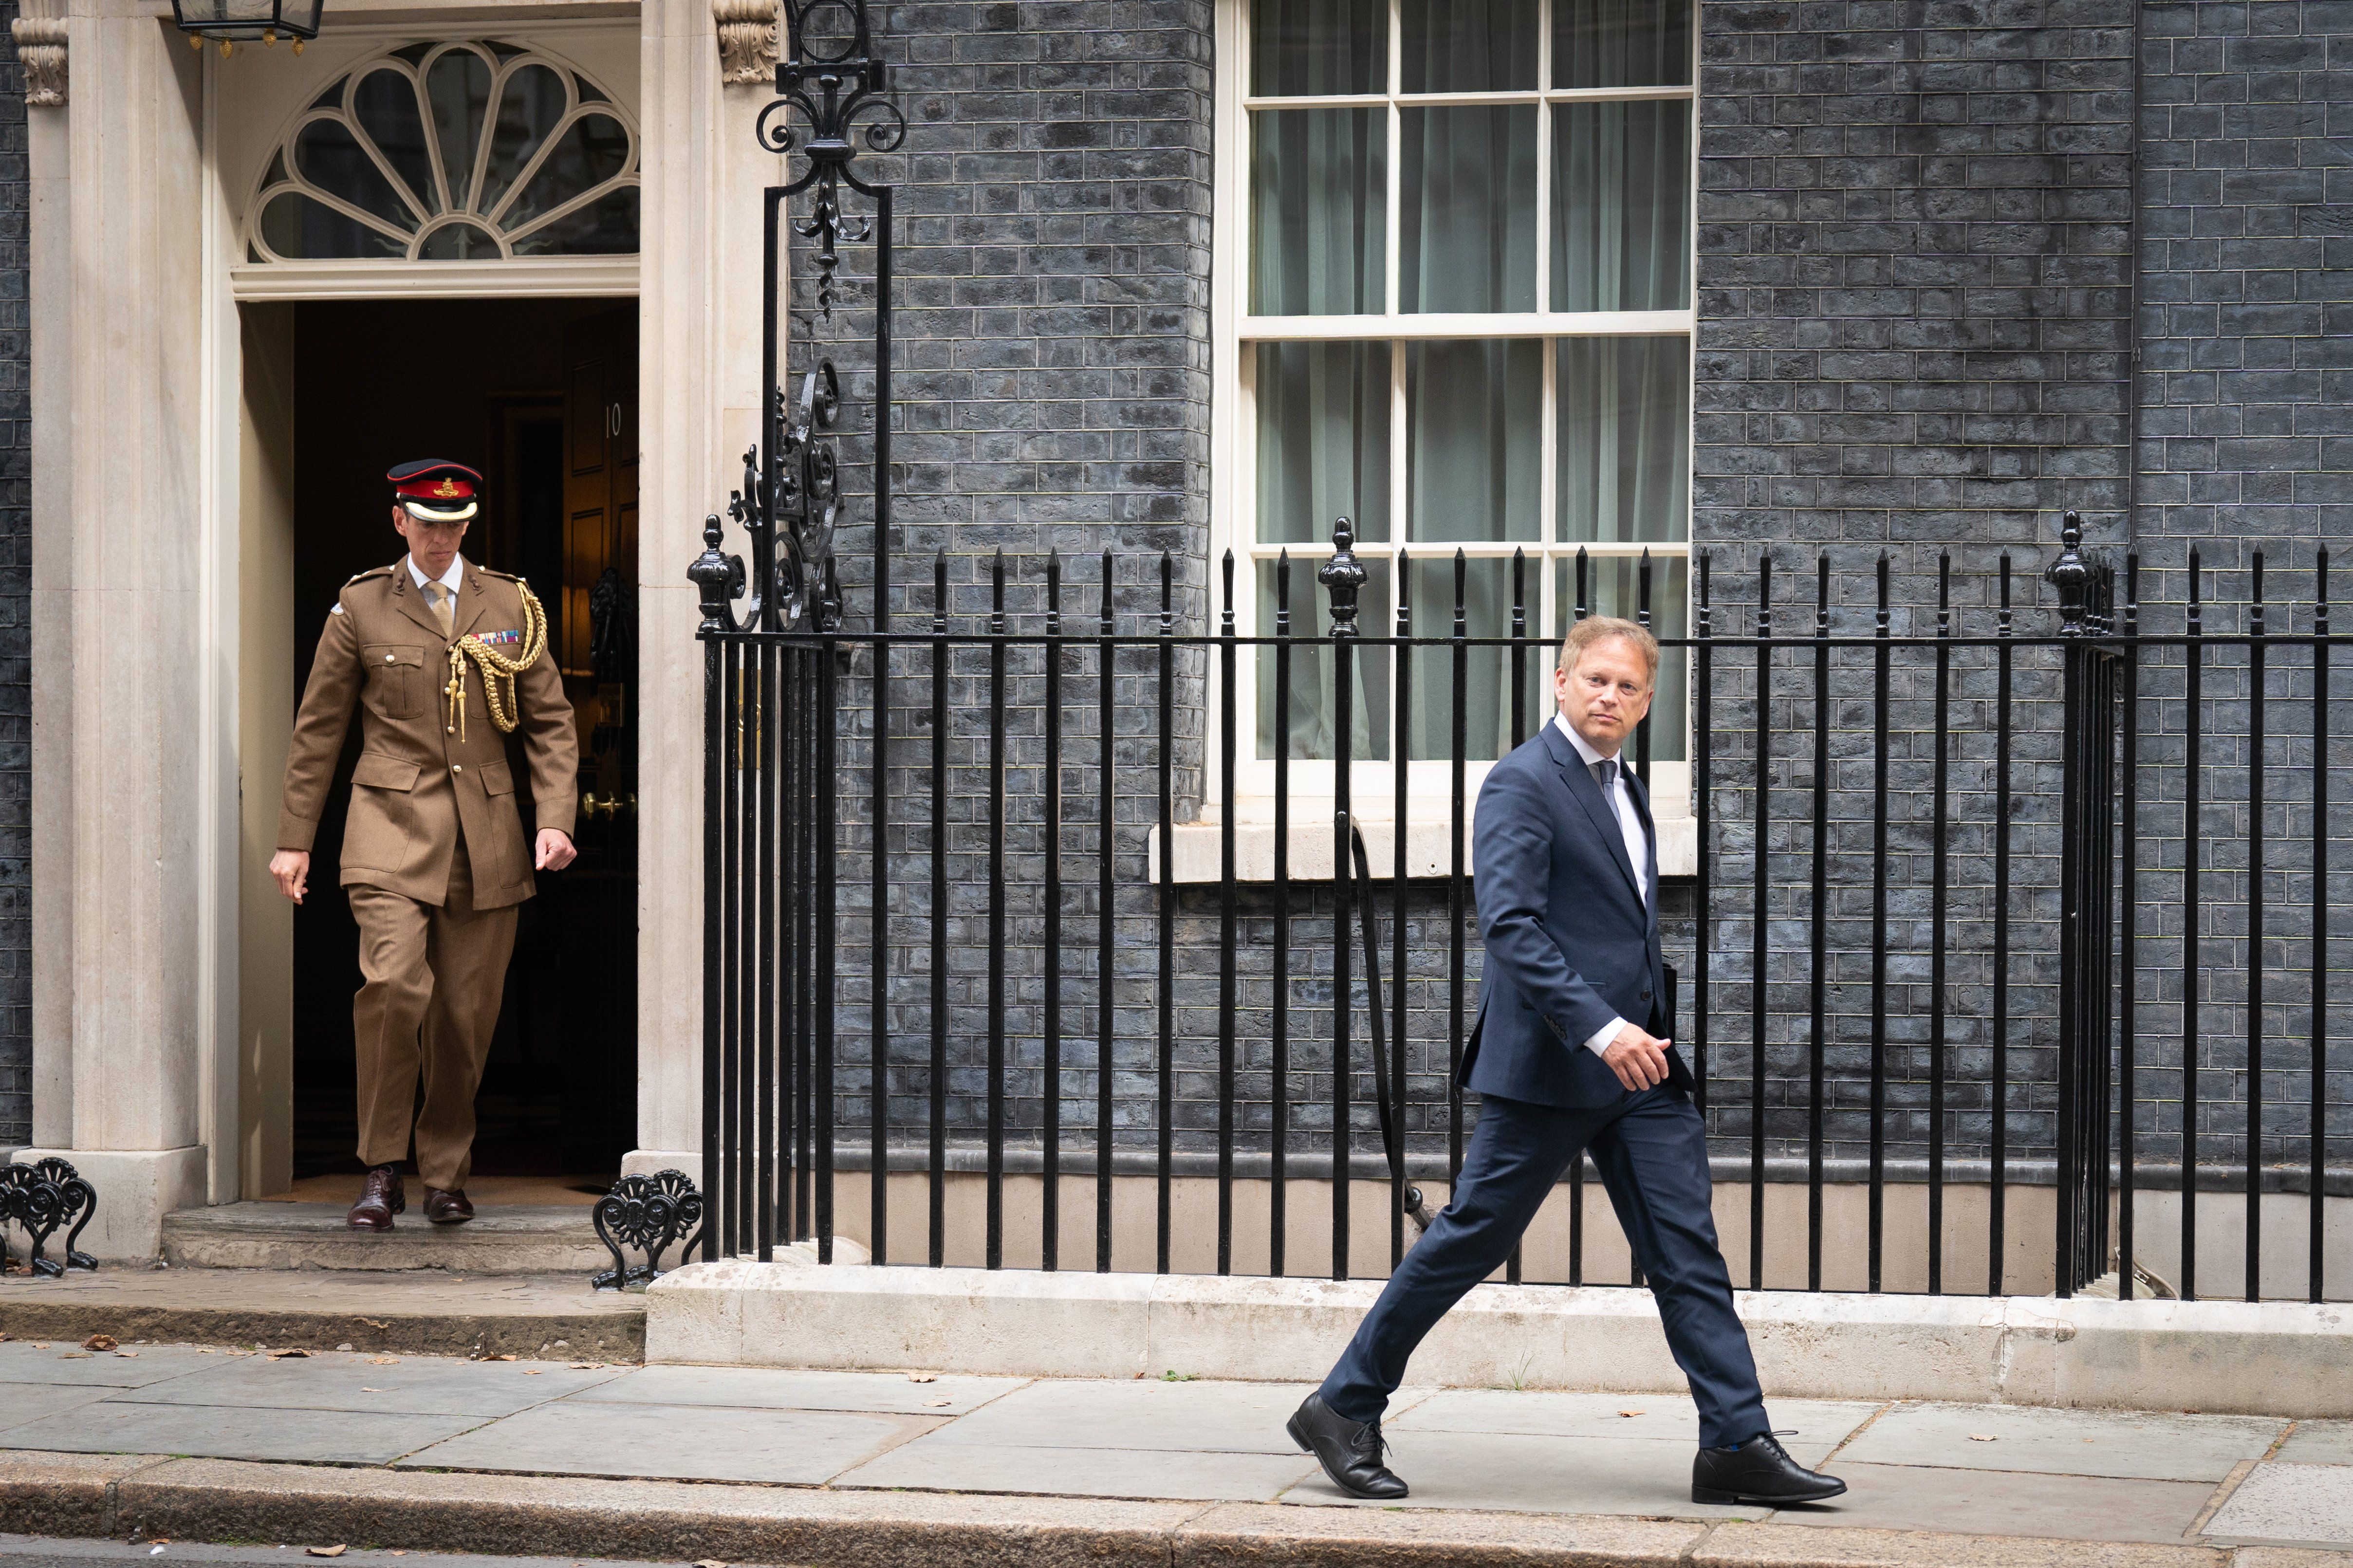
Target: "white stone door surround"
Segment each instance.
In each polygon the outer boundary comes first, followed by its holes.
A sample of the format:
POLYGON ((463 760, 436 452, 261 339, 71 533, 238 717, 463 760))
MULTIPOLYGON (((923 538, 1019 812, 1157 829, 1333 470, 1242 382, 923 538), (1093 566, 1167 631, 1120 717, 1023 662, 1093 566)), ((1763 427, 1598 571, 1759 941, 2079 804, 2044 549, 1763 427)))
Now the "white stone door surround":
POLYGON ((99 1186, 101 1206, 84 1247, 113 1260, 153 1257, 166 1212, 237 1198, 246 1071, 240 998, 240 897, 252 888, 240 833, 240 792, 279 790, 267 756, 245 757, 260 725, 241 723, 243 593, 260 600, 282 568, 239 559, 255 447, 248 437, 239 300, 442 291, 628 292, 608 261, 601 289, 552 262, 513 262, 512 280, 462 279, 422 263, 349 268, 340 281, 269 275, 237 247, 254 154, 318 89, 390 38, 505 36, 543 45, 615 79, 603 59, 635 65, 642 201, 639 294, 642 422, 639 1139, 631 1169, 687 1163, 699 1145, 701 674, 694 593, 682 575, 736 452, 757 428, 758 188, 777 177, 777 159, 756 153, 749 125, 765 93, 723 87, 711 0, 514 0, 331 6, 326 32, 305 52, 190 50, 161 0, 49 0, 64 22, 70 85, 64 106, 31 110, 34 588, 34 1146, 18 1158, 63 1153, 99 1186))

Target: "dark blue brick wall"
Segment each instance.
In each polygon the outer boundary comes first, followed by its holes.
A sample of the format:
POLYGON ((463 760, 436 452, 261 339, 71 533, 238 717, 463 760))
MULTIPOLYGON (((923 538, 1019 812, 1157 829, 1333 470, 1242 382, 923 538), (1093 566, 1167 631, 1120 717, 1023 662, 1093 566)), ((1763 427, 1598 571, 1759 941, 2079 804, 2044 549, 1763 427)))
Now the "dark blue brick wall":
MULTIPOLYGON (((2343 604, 2353 577, 2353 5, 2267 0, 2253 4, 2146 4, 2141 10, 2141 198, 2137 537, 2153 628, 2172 631, 2184 624, 2190 552, 2197 551, 2209 630, 2245 631, 2259 554, 2270 630, 2312 629, 2319 551, 2337 555, 2331 595, 2343 604)), ((2143 1058, 2150 1071, 2137 1119, 2150 1145, 2175 1158, 2185 1121, 2183 1028, 2198 1097, 2197 1143, 2209 1158, 2237 1160, 2245 1147, 2249 1076, 2249 893, 2261 892, 2264 981, 2253 1036, 2264 1073, 2266 1161, 2299 1164, 2309 1153, 2313 1028, 2353 1006, 2343 946, 2353 847, 2332 835, 2327 895, 2339 941, 2316 1021, 2313 966, 2311 655, 2286 647, 2272 653, 2263 679, 2267 733, 2259 752, 2251 738, 2253 682, 2244 649, 2220 649, 2204 668, 2200 715, 2199 883, 2185 886, 2181 765, 2188 753, 2185 672, 2178 651, 2153 653, 2144 686, 2155 699, 2147 749, 2174 773, 2142 816, 2143 1058), (2185 1018, 2185 928, 2198 934, 2195 1020, 2185 1018), (2261 843, 2249 801, 2255 757, 2264 762, 2261 843)), ((2339 1038, 2321 1113, 2334 1139, 2353 1139, 2353 1067, 2339 1038)), ((2331 733, 2353 733, 2352 677, 2340 656, 2332 691, 2331 733)), ((2326 749, 2338 773, 2332 817, 2343 821, 2348 742, 2335 738, 2326 749)))
POLYGON ((0 1149, 30 1139, 31 1004, 30 948, 30 661, 29 366, 27 303, 28 183, 23 75, 6 30, 18 13, 16 0, 0 0, 0 1149))
MULTIPOLYGON (((2021 635, 2056 629, 2048 565, 2063 510, 2080 509, 2100 560, 2138 548, 2152 627, 2179 626, 2182 552, 2203 541, 2220 626, 2242 626, 2254 543, 2273 551, 2268 588, 2308 621, 2312 550, 2347 534, 2345 224, 2346 3, 2147 6, 2118 0, 1707 0, 1703 9, 1694 544, 1711 555, 1718 632, 1753 630, 1760 559, 1774 560, 1776 630, 1810 630, 1822 556, 1834 631, 1872 630, 1879 558, 1890 558, 1894 632, 1934 630, 1940 553, 1950 552, 1953 630, 1990 633, 2007 552, 2021 635)), ((1062 551, 1077 628, 1092 630, 1102 548, 1118 550, 1121 631, 1158 625, 1157 552, 1174 556, 1177 628, 1208 630, 1208 250, 1215 60, 1206 4, 897 5, 886 23, 912 132, 902 153, 873 163, 901 191, 897 594, 902 630, 929 624, 932 552, 947 552, 952 623, 985 627, 990 554, 1012 558, 1008 625, 1041 627, 1043 552, 1062 551)), ((1722 1147, 1746 1148, 1753 1037, 1765 1055, 1764 1132, 1776 1156, 1804 1146, 1820 1007, 1823 1126, 1835 1159, 1868 1151, 1872 1060, 1883 1062, 1887 1152, 1915 1158, 1928 1148, 1936 954, 1944 953, 1946 1152, 1982 1159, 2000 1104, 2013 1159, 2047 1159, 2054 1139, 2061 705, 2051 650, 2021 650, 2012 676, 2010 818, 1996 823, 1994 654, 1956 649, 1942 722, 1928 656, 1891 661, 1885 846, 1876 815, 1870 651, 1832 653, 1820 698, 1810 655, 1783 655, 1762 692, 1750 655, 1718 661, 1707 1034, 1722 1147), (1935 762, 1941 732, 1949 770, 1943 898, 1936 893, 1935 762), (1818 973, 1810 922, 1818 842, 1828 919, 1818 973), (1760 731, 1773 814, 1755 820, 1760 731), (1992 961, 1996 913, 2008 915, 2009 967, 1992 961), (2007 831, 2011 884, 1995 886, 1994 847, 2007 831), (1767 940, 1761 994, 1749 954, 1759 919, 1767 940)), ((2207 1156, 2233 1159, 2244 1140, 2243 920, 2247 702, 2226 652, 2210 671, 2206 1008, 2200 1037, 2207 1156)), ((1156 1052, 1157 911, 1143 876, 1145 831, 1157 816, 1153 656, 1136 649, 1119 669, 1115 1110, 1125 1147, 1149 1146, 1156 1052)), ((987 692, 978 655, 957 659, 949 718, 950 1126, 960 1138, 979 1127, 988 979, 987 692)), ((2156 1138, 2179 1127, 2178 1015, 2178 881, 2179 674, 2153 655, 2145 689, 2138 1126, 2156 1138)), ((892 1120, 920 1125, 929 1091, 929 665, 917 654, 898 664, 892 872, 892 1120)), ((1013 1127, 1036 1126, 1041 1089, 1043 682, 1029 654, 1008 668, 1006 1025, 1013 1127)), ((1066 1129, 1093 1121, 1095 667, 1090 651, 1066 668, 1066 1129)), ((1179 1149, 1202 1149, 1215 1112, 1217 911, 1212 889, 1186 889, 1178 906, 1175 1054, 1179 1149)), ((1303 890, 1293 990, 1294 1095, 1311 1105, 1329 1096, 1329 913, 1303 890)), ((2283 1139, 2309 1128, 2279 1088, 2306 1067, 2310 1006, 2284 994, 2309 958, 2308 923, 2274 919, 2263 1032, 2283 1139)), ((1442 896, 1412 891, 1415 1100, 1443 1098, 1442 896)), ((1238 1028, 1247 1128, 1266 1110, 1267 899, 1245 893, 1238 1028)), ((844 893, 844 1116, 866 1115, 866 884, 844 893)), ((2278 843, 2310 827, 2309 773, 2276 738, 2267 899, 2310 901, 2278 843)), ((1176 666, 1176 820, 1198 800, 1204 668, 1187 653, 1176 666)), ((869 667, 851 668, 844 762, 863 764, 869 667)), ((2274 723, 2309 723, 2294 672, 2277 672, 2274 723)), ((1670 889, 1670 945, 1690 952, 1692 890, 1670 889)), ((833 331, 855 337, 870 295, 852 279, 833 331)), ((871 542, 855 526, 843 539, 855 605, 871 542)), ((860 861, 869 840, 860 785, 841 843, 860 861)), ((2337 842, 2342 893, 2353 903, 2353 843, 2337 842)), ((1301 1150, 1321 1143, 1314 1110, 1295 1115, 1301 1150)), ((1359 1147, 1371 1133, 1368 1082, 1358 1085, 1359 1147)))

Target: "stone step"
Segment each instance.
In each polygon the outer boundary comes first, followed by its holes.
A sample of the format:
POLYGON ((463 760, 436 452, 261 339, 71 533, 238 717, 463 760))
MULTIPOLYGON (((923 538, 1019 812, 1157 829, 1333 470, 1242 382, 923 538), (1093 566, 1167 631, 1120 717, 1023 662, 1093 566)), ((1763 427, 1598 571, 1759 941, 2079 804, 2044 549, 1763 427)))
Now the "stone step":
POLYGON ((386 1271, 440 1270, 454 1276, 537 1274, 589 1276, 610 1266, 610 1256, 596 1239, 588 1206, 549 1205, 480 1205, 473 1222, 442 1227, 425 1221, 413 1205, 388 1233, 351 1231, 342 1205, 251 1201, 171 1213, 163 1224, 163 1256, 173 1267, 386 1271))
POLYGON ((417 1354, 543 1357, 632 1363, 643 1357, 644 1295, 590 1289, 586 1274, 453 1276, 435 1269, 400 1271, 224 1269, 106 1266, 49 1280, 15 1273, 0 1279, 0 1338, 78 1342, 94 1333, 107 1333, 126 1346, 140 1341, 417 1354))

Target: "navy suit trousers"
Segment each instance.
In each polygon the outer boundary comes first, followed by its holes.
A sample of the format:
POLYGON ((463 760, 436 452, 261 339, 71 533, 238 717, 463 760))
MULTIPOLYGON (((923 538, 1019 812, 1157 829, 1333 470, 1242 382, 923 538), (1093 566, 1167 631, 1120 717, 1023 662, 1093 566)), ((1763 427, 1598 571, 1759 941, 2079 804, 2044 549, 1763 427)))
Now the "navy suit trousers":
POLYGON ((1377 1420, 1419 1342, 1458 1300, 1505 1262, 1549 1193, 1581 1152, 1588 1151, 1660 1309, 1669 1344, 1697 1403, 1702 1445, 1733 1447, 1769 1430, 1754 1363, 1714 1229, 1704 1121, 1683 1091, 1663 1085, 1599 1109, 1557 1108, 1488 1095, 1483 1097, 1472 1143, 1449 1203, 1403 1260, 1320 1389, 1327 1406, 1352 1421, 1377 1420))

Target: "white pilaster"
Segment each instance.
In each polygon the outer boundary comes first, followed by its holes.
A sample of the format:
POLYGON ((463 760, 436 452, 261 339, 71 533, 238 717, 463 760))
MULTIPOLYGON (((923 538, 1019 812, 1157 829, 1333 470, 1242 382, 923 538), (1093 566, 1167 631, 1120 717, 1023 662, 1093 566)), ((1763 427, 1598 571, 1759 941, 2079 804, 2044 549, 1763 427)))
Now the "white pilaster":
POLYGON ((734 297, 743 236, 729 211, 737 118, 722 86, 713 11, 708 0, 646 0, 642 12, 643 226, 640 283, 641 502, 639 534, 639 1047, 638 1150, 627 1168, 659 1168, 701 1147, 702 649, 693 635, 700 613, 684 569, 700 551, 702 518, 724 500, 731 447, 727 404, 755 405, 757 221, 753 222, 753 294, 734 297), (731 376, 745 312, 750 310, 752 374, 731 376))
POLYGON ((73 0, 69 21, 73 79, 63 166, 74 196, 36 205, 36 422, 47 469, 36 488, 37 622, 35 689, 47 692, 35 731, 37 819, 66 833, 41 867, 47 912, 38 941, 37 1104, 37 1151, 63 1153, 100 1188, 100 1215, 84 1247, 118 1259, 153 1255, 163 1213, 206 1198, 200 1044, 203 805, 194 763, 206 751, 202 626, 208 510, 203 489, 202 70, 169 26, 132 0, 73 0))

